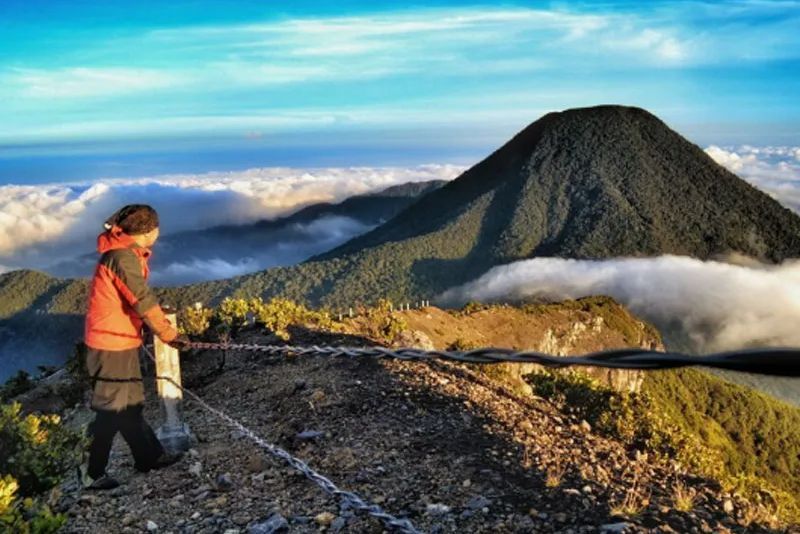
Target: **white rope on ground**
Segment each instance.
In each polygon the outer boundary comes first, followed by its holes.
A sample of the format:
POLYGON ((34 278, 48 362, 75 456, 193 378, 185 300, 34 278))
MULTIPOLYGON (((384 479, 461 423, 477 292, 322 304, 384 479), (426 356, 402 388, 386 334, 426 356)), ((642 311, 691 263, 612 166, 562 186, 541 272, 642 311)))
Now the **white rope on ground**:
MULTIPOLYGON (((232 417, 205 402, 199 395, 177 383, 169 377, 156 376, 156 380, 167 380, 195 400, 199 405, 229 425, 237 430, 271 455, 284 461, 292 467, 303 474, 328 494, 341 500, 342 504, 381 520, 391 530, 405 534, 423 534, 421 530, 416 529, 408 519, 401 519, 386 512, 376 504, 369 503, 357 494, 353 492, 342 490, 331 481, 311 468, 306 462, 293 456, 282 448, 268 442, 232 417)), ((155 357, 146 345, 142 346, 151 360, 155 361, 155 357)))

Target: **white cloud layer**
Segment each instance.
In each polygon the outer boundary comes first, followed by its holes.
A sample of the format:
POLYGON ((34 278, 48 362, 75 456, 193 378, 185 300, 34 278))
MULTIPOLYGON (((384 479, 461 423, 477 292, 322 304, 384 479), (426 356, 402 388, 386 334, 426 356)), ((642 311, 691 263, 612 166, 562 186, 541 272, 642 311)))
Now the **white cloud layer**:
POLYGON ((336 202, 350 196, 379 190, 402 183, 453 178, 463 171, 462 167, 450 165, 422 165, 414 167, 366 167, 309 169, 287 168, 260 168, 237 172, 215 172, 199 175, 167 175, 148 178, 99 180, 93 183, 0 186, 0 262, 8 266, 39 268, 92 250, 95 236, 101 231, 103 220, 121 206, 130 203, 149 203, 160 212, 163 232, 167 233, 206 228, 222 224, 241 224, 288 214, 306 205, 319 202, 336 202))
POLYGON ((737 349, 750 346, 800 346, 800 260, 789 261, 777 266, 767 266, 754 263, 734 264, 668 255, 654 258, 628 258, 603 261, 591 261, 555 258, 536 258, 493 268, 479 278, 463 286, 448 291, 436 300, 449 305, 460 305, 470 300, 485 302, 510 302, 531 299, 561 300, 593 295, 609 295, 625 305, 635 314, 652 322, 663 332, 680 332, 687 337, 692 349, 701 353, 737 349))
POLYGON ((800 213, 800 147, 794 146, 775 146, 757 147, 746 145, 735 147, 720 147, 712 145, 706 149, 706 153, 716 161, 753 185, 766 192, 783 204, 796 212, 800 213))

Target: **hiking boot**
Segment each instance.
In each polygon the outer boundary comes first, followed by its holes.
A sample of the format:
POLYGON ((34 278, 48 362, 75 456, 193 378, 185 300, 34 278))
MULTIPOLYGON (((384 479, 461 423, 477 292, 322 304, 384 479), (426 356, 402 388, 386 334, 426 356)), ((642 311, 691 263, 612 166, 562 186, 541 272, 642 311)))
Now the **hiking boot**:
POLYGON ((120 483, 115 479, 105 474, 100 477, 93 480, 91 484, 85 487, 86 490, 101 491, 110 490, 119 487, 120 483))
POLYGON ((91 477, 88 473, 88 469, 86 464, 77 465, 77 478, 79 487, 83 489, 99 490, 112 489, 119 486, 119 482, 103 473, 102 475, 96 478, 91 477))
POLYGON ((145 468, 139 466, 135 466, 136 470, 143 473, 146 473, 152 470, 156 470, 164 468, 174 464, 180 460, 183 456, 183 453, 173 453, 165 451, 155 460, 153 464, 145 468))
POLYGON ((152 469, 160 469, 174 464, 180 460, 183 456, 183 452, 174 453, 166 452, 162 453, 156 461, 152 469))

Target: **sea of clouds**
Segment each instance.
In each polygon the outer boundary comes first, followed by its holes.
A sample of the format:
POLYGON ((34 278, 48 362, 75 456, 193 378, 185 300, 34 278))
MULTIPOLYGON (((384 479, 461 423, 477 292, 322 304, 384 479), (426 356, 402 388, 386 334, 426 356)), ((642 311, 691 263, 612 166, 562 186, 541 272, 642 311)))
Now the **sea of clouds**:
MULTIPOLYGON (((58 183, 38 185, 0 185, 0 269, 29 268, 47 270, 49 266, 92 252, 95 239, 107 217, 124 204, 145 203, 153 205, 159 212, 164 235, 228 224, 242 224, 287 215, 307 205, 319 202, 337 202, 354 195, 377 191, 394 185, 411 182, 452 179, 463 171, 463 167, 452 165, 421 165, 412 167, 361 167, 304 169, 294 168, 259 168, 236 172, 213 172, 197 175, 170 175, 132 179, 108 179, 85 183, 58 183)), ((214 267, 217 274, 238 274, 258 265, 249 265, 245 262, 231 267, 212 263, 177 266, 173 270, 214 267)), ((319 234, 323 246, 336 232, 363 230, 338 220, 336 225, 322 229, 319 234)))
MULTIPOLYGON (((234 172, 160 176, 148 178, 99 180, 89 183, 65 183, 0 186, 0 273, 22 267, 46 270, 48 266, 92 252, 94 240, 104 219, 124 203, 147 202, 159 209, 165 234, 208 228, 222 224, 238 224, 287 215, 310 203, 329 202, 407 182, 455 178, 465 169, 451 165, 423 165, 414 167, 364 167, 315 169, 265 168, 234 172)), ((600 262, 540 257, 494 268, 476 280, 439 296, 436 303, 456 306, 470 300, 507 302, 534 299, 560 299, 602 294, 614 297, 638 315, 654 323, 662 332, 683 344, 677 348, 700 353, 754 346, 800 346, 800 258, 777 265, 764 265, 740 257, 710 262, 675 255, 650 258, 618 258, 600 262)), ((273 247, 234 260, 210 257, 174 262, 155 273, 154 282, 169 284, 239 275, 275 264, 291 263, 320 252, 366 230, 359 222, 336 216, 301 225, 275 239, 273 247)), ((709 146, 705 151, 710 157, 796 212, 800 212, 800 147, 709 146)), ((795 379, 788 397, 782 386, 783 396, 797 402, 795 379)))
POLYGON ((777 146, 757 147, 746 145, 735 147, 722 147, 711 145, 704 151, 717 162, 758 188, 766 192, 786 206, 800 213, 800 147, 784 146, 777 146))

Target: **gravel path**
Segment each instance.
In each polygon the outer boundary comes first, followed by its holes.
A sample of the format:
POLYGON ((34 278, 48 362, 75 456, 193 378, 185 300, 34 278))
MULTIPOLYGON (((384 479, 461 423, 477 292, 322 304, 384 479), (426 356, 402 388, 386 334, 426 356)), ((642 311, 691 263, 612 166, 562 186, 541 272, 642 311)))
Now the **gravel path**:
MULTIPOLYGON (((189 356, 184 367, 184 381, 208 402, 308 463, 341 487, 355 492, 393 514, 410 519, 416 527, 430 533, 577 532, 757 532, 741 526, 742 502, 723 494, 715 483, 683 472, 677 466, 630 452, 620 443, 595 435, 588 425, 539 398, 519 398, 463 366, 440 363, 302 358, 264 361, 245 354, 229 354, 223 373, 214 373, 218 353, 208 352, 189 356), (675 510, 675 490, 680 486, 695 494, 690 512, 675 510), (628 516, 614 515, 626 503, 637 512, 628 516)), ((133 473, 130 455, 121 439, 115 446, 110 470, 124 485, 109 493, 83 493, 71 507, 65 533, 140 532, 205 533, 329 532, 384 533, 382 523, 342 508, 311 482, 257 449, 251 442, 191 401, 185 407, 185 416, 199 442, 176 466, 146 475, 133 473)), ((358 345, 373 344, 362 337, 312 336, 292 342, 358 345)), ((159 421, 158 406, 151 401, 148 420, 159 421)), ((247 342, 266 342, 258 333, 243 335, 247 342)))

